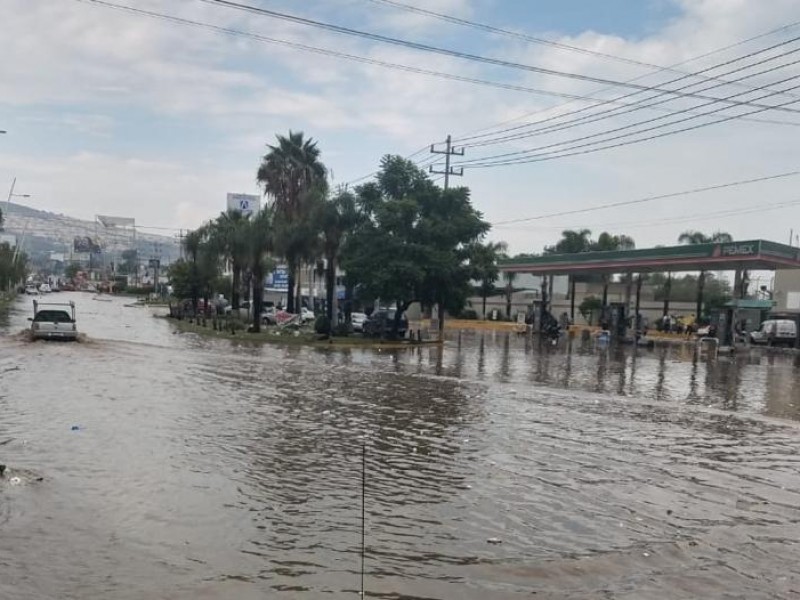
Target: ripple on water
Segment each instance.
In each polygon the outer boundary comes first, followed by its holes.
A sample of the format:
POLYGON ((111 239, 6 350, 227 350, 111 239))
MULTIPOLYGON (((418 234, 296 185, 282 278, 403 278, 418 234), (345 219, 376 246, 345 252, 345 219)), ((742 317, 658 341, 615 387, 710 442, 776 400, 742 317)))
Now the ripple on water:
POLYGON ((710 597, 789 598, 799 590, 800 465, 796 456, 798 426, 761 416, 794 410, 782 393, 798 389, 780 361, 708 363, 675 354, 604 354, 576 346, 572 354, 535 348, 524 340, 506 336, 463 336, 441 352, 427 348, 378 354, 358 349, 340 353, 272 346, 260 348, 172 335, 166 322, 129 308, 123 320, 113 303, 93 303, 91 345, 29 344, 7 338, 0 341, 0 440, 15 438, 0 450, 5 462, 46 475, 43 485, 0 491, 0 598, 242 598, 356 595, 360 566, 362 447, 366 443, 367 586, 372 596, 390 598, 687 598, 710 597), (757 400, 745 399, 741 390, 754 381, 766 391, 757 400), (140 328, 126 340, 129 322, 140 328))

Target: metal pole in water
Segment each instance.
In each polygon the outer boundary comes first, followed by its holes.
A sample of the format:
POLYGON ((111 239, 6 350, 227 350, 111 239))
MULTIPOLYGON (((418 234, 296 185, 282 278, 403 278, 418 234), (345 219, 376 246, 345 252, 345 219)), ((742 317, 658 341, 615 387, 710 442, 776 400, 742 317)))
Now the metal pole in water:
POLYGON ((362 444, 362 502, 361 525, 361 576, 360 595, 363 599, 365 595, 364 579, 365 573, 365 506, 366 474, 366 440, 362 444))

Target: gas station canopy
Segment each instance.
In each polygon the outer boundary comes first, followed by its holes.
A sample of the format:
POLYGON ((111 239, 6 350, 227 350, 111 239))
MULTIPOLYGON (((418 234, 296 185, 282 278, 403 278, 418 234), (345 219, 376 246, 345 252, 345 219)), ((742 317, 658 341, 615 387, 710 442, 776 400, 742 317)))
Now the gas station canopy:
POLYGON ((747 269, 754 270, 800 269, 800 248, 764 240, 752 240, 727 243, 715 243, 628 250, 545 255, 527 258, 508 259, 499 261, 498 266, 502 272, 518 272, 545 275, 588 274, 593 273, 621 273, 676 272, 709 270, 719 271, 747 269))

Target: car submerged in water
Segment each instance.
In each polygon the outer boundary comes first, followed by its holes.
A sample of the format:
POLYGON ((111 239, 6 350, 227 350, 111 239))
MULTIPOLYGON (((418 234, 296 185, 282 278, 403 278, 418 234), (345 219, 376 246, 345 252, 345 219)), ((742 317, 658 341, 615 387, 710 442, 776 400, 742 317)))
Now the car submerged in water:
POLYGON ((62 303, 47 303, 33 300, 34 315, 31 319, 31 334, 34 339, 77 341, 78 334, 76 326, 75 309, 74 302, 62 303))

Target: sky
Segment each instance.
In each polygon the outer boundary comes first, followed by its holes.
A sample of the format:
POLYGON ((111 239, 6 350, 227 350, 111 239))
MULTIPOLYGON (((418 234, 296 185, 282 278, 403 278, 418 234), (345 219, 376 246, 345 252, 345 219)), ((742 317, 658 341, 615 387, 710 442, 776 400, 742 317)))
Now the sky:
POLYGON ((197 226, 225 209, 226 192, 261 193, 254 178, 260 159, 277 135, 299 130, 317 141, 334 186, 364 182, 385 154, 409 156, 425 169, 434 157, 426 149, 450 135, 465 154, 452 159, 465 170, 449 184, 469 186, 473 203, 493 225, 489 239, 507 242, 510 253, 537 252, 557 241, 563 228, 585 228, 632 236, 638 248, 674 244, 684 230, 728 231, 737 239, 765 238, 786 243, 800 231, 800 174, 764 179, 800 170, 800 38, 800 5, 794 0, 604 0, 235 0, 243 4, 496 61, 492 64, 312 27, 201 0, 110 0, 106 2, 214 26, 209 28, 128 12, 85 0, 0 0, 4 26, 0 75, 0 159, 0 198, 16 177, 16 193, 31 194, 26 205, 81 218, 110 214, 135 218, 139 227, 166 234, 197 226), (658 199, 648 198, 753 179, 762 181, 658 199), (447 78, 381 66, 377 62, 446 74, 447 78), (411 6, 456 18, 456 23, 410 10, 411 6), (371 63, 332 56, 331 52, 369 59, 371 63), (492 82, 488 85, 456 80, 452 77, 492 82))

